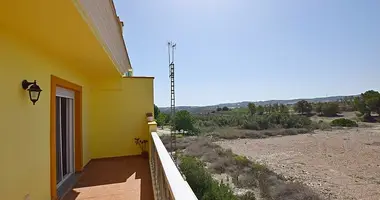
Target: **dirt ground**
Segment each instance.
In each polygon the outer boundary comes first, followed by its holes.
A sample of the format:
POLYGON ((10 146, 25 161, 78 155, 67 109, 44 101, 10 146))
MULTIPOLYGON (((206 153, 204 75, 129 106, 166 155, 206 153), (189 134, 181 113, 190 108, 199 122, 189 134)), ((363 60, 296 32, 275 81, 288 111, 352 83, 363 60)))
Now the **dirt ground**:
POLYGON ((310 187, 327 199, 352 200, 352 199, 373 200, 380 200, 380 124, 369 128, 337 129, 330 131, 316 131, 312 134, 307 134, 291 136, 275 137, 264 139, 249 139, 225 140, 216 142, 224 148, 230 148, 236 154, 244 155, 253 160, 267 165, 271 169, 277 173, 282 175, 291 180, 302 182, 310 187))

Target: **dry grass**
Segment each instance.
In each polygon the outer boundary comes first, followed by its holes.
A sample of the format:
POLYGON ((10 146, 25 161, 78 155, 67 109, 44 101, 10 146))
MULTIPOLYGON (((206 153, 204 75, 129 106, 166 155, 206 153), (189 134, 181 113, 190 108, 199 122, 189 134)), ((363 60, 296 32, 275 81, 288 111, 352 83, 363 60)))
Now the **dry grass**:
MULTIPOLYGON (((172 151, 182 150, 189 146, 192 143, 197 140, 198 140, 196 136, 189 136, 187 137, 178 137, 177 140, 175 148, 173 146, 173 150, 172 151)), ((159 137, 163 143, 168 151, 170 151, 170 135, 163 135, 159 137)))
POLYGON ((303 128, 295 129, 297 128, 285 129, 277 129, 259 130, 261 131, 254 130, 250 130, 235 128, 226 128, 222 129, 218 129, 206 135, 214 138, 227 139, 241 139, 246 138, 259 139, 271 137, 276 136, 282 136, 293 135, 309 133, 311 132, 310 130, 303 128))
POLYGON ((379 199, 380 189, 379 169, 380 163, 378 152, 380 145, 380 126, 374 123, 371 128, 345 128, 337 129, 335 128, 331 131, 315 131, 316 134, 311 134, 282 137, 275 137, 264 139, 248 139, 226 140, 215 142, 222 147, 227 149, 231 148, 233 152, 240 155, 249 156, 250 159, 264 164, 278 174, 282 174, 287 180, 298 181, 308 185, 313 190, 327 199, 379 199))
MULTIPOLYGON (((232 181, 236 187, 240 188, 253 189, 258 188, 259 194, 256 196, 261 196, 265 199, 283 199, 288 200, 292 199, 297 200, 305 199, 316 200, 321 198, 318 195, 305 186, 299 183, 293 183, 289 182, 282 177, 276 174, 263 165, 251 161, 244 156, 235 155, 230 149, 224 149, 212 142, 210 138, 206 137, 190 138, 183 137, 185 138, 179 138, 177 146, 181 146, 184 155, 197 157, 206 163, 209 171, 215 174, 226 174, 232 178, 232 181)), ((265 137, 272 136, 273 132, 260 131, 260 133, 255 133, 265 137)), ((241 134, 251 134, 253 134, 244 132, 241 134)), ((290 132, 286 134, 294 134, 294 132, 290 132)))

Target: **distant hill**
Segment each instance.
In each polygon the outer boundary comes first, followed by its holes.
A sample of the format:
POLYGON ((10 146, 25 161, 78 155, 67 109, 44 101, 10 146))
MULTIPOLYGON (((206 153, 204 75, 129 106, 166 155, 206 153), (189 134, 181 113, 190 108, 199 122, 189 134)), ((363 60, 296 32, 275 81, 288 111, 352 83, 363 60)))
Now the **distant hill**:
MULTIPOLYGON (((281 104, 291 105, 301 100, 305 100, 309 102, 331 102, 336 101, 342 99, 346 97, 354 96, 358 96, 356 95, 350 95, 348 96, 338 96, 322 97, 305 99, 305 98, 286 100, 273 100, 259 101, 253 102, 257 105, 261 105, 276 104, 276 103, 281 104)), ((247 107, 248 103, 252 102, 250 101, 241 101, 243 102, 229 103, 223 103, 215 105, 205 106, 178 106, 177 105, 176 110, 187 110, 194 113, 201 112, 213 111, 214 110, 218 107, 223 107, 225 106, 230 108, 234 108, 247 107)), ((170 112, 170 107, 160 107, 161 112, 170 112)))

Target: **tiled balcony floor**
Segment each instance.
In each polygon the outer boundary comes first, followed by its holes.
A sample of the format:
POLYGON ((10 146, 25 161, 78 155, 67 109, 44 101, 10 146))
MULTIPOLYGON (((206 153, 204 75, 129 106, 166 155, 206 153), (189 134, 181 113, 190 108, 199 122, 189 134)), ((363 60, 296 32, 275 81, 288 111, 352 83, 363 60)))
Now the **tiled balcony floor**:
POLYGON ((152 183, 149 168, 148 160, 138 156, 133 156, 131 157, 122 157, 91 160, 80 176, 78 181, 72 190, 66 194, 63 200, 153 200, 152 183))

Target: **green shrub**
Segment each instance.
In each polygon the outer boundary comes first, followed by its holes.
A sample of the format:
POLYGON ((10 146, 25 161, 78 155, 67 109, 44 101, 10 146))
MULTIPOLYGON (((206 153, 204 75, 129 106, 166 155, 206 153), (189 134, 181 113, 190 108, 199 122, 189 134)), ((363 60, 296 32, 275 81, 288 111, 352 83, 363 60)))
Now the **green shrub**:
POLYGON ((250 162, 247 157, 238 155, 236 155, 232 158, 234 158, 236 165, 240 168, 242 168, 248 166, 250 162))
POLYGON ((213 181, 209 188, 206 192, 201 199, 204 200, 237 200, 230 188, 226 185, 222 183, 219 183, 213 180, 213 181))
POLYGON ((259 115, 254 115, 248 118, 245 122, 242 127, 245 129, 256 130, 263 130, 271 128, 305 128, 310 126, 312 122, 308 117, 304 116, 288 114, 289 113, 269 113, 271 114, 259 115))
POLYGON ((322 107, 322 111, 323 115, 327 117, 331 117, 336 116, 339 111, 339 107, 338 103, 334 102, 326 102, 328 103, 324 103, 322 107))
POLYGON ((331 125, 334 126, 349 127, 358 127, 358 124, 354 121, 344 118, 339 118, 341 119, 336 119, 331 122, 331 125))
POLYGON ((212 178, 211 174, 207 171, 206 171, 204 163, 198 159, 190 156, 181 156, 180 159, 180 166, 179 164, 181 170, 184 174, 188 183, 197 197, 198 199, 207 200, 237 200, 230 188, 226 185, 218 182, 212 178))
POLYGON ((195 122, 194 118, 189 112, 185 110, 181 110, 175 114, 174 126, 175 130, 182 130, 186 131, 186 134, 184 135, 195 135, 199 134, 199 129, 195 128, 194 126, 194 122, 195 122))
POLYGON ((244 129, 255 130, 261 130, 261 128, 257 122, 255 121, 250 121, 245 123, 244 123, 243 127, 244 129))

